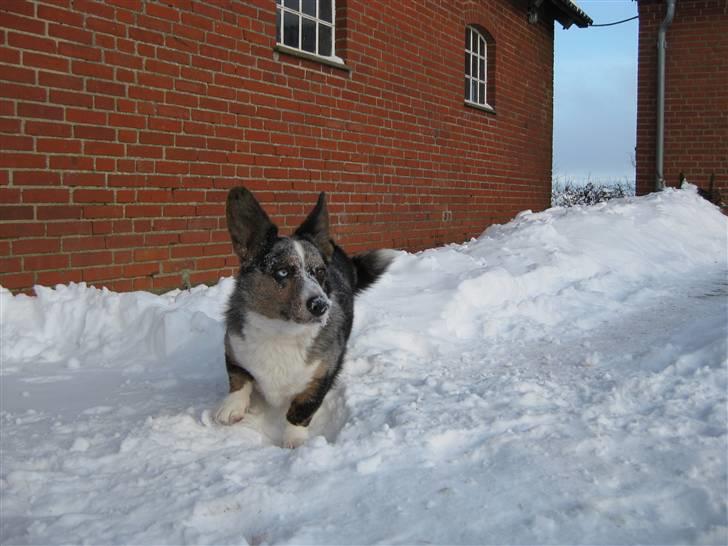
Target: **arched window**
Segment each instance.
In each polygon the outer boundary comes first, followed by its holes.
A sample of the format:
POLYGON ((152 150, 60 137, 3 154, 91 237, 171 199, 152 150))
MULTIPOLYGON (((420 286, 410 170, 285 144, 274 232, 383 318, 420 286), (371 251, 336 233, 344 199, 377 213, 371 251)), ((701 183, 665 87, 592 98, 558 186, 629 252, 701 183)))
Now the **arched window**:
POLYGON ((277 18, 277 43, 305 52, 324 57, 335 57, 334 44, 335 39, 334 32, 334 0, 276 0, 277 18))
POLYGON ((465 38, 465 102, 471 104, 481 106, 492 109, 493 105, 492 96, 492 82, 489 82, 489 76, 492 71, 492 39, 484 32, 474 26, 467 26, 465 38))

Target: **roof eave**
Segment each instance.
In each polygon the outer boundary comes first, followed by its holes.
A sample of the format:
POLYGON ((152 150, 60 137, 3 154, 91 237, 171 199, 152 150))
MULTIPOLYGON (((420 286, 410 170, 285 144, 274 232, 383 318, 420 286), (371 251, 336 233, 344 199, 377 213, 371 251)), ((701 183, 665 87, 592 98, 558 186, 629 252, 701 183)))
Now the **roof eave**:
POLYGON ((550 2, 555 9, 555 19, 562 25, 565 30, 574 25, 580 28, 587 28, 594 22, 580 7, 570 0, 550 0, 550 2))

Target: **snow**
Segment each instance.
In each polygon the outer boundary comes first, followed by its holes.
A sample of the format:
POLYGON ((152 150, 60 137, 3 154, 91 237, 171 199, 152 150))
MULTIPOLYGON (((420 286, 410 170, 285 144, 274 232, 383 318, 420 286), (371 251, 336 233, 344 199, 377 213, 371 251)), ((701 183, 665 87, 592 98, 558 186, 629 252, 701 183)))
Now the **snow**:
POLYGON ((477 240, 414 254, 401 252, 381 282, 360 298, 343 377, 312 424, 312 437, 298 450, 280 448, 280 418, 259 402, 243 423, 227 427, 216 424, 211 416, 226 393, 222 314, 233 279, 158 296, 141 292, 121 294, 80 284, 37 288, 34 298, 0 291, 2 338, 1 398, 0 539, 1 544, 414 544, 534 543, 545 544, 726 544, 728 540, 727 492, 728 412, 728 220, 691 187, 591 206, 522 213, 509 224, 491 227, 477 240))

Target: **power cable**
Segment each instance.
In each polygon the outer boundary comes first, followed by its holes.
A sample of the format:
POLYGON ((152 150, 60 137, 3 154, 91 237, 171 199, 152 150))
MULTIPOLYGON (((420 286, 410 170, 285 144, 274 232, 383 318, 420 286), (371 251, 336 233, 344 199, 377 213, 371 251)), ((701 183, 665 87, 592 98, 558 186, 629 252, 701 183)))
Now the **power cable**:
POLYGON ((594 27, 605 27, 617 25, 637 19, 640 16, 635 16, 630 18, 619 21, 603 24, 592 24, 589 26, 594 27))

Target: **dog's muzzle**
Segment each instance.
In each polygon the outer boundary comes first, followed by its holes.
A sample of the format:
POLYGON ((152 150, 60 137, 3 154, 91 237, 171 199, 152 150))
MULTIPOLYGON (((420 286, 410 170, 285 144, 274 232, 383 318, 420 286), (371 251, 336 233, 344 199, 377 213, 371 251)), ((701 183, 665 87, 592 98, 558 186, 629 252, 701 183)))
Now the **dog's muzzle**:
POLYGON ((327 300, 321 297, 313 297, 306 302, 306 306, 308 310, 313 316, 317 317, 321 317, 327 312, 329 308, 329 304, 327 300))

